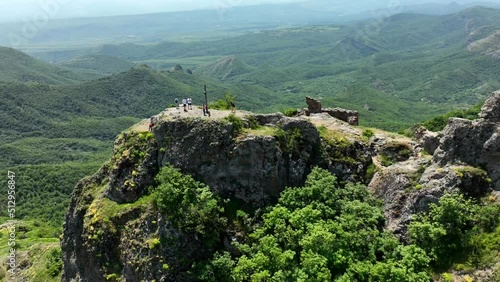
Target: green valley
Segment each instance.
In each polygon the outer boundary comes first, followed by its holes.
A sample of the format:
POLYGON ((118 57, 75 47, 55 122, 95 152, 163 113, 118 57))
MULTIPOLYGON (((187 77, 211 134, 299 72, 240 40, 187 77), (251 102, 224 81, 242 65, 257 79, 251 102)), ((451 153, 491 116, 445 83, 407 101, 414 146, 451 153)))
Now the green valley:
MULTIPOLYGON (((304 280, 375 281, 427 281, 447 271, 492 266, 498 253, 498 219, 480 215, 498 215, 497 197, 487 196, 471 201, 449 196, 442 198, 443 208, 435 205, 410 225, 409 244, 385 229, 384 206, 361 184, 347 184, 362 179, 368 184, 374 174, 394 165, 402 171, 409 168, 393 161, 390 150, 377 143, 398 139, 406 157, 413 141, 396 133, 413 131, 419 123, 431 131, 443 130, 451 116, 475 120, 489 95, 500 88, 500 9, 474 7, 456 12, 457 7, 438 6, 454 14, 428 11, 426 4, 419 3, 429 14, 400 13, 381 18, 360 14, 349 20, 330 17, 330 12, 297 4, 284 5, 286 13, 278 13, 266 5, 236 9, 221 19, 212 11, 178 12, 163 14, 51 20, 30 42, 23 42, 19 49, 0 47, 0 175, 16 174, 16 217, 19 221, 18 246, 25 281, 60 281, 63 269, 60 240, 68 207, 88 211, 85 218, 90 246, 109 234, 108 240, 123 230, 115 228, 122 215, 147 211, 149 227, 164 224, 161 212, 182 232, 193 233, 192 241, 206 240, 209 255, 176 264, 154 262, 159 271, 206 281, 282 281, 300 277, 304 280), (212 160, 204 160, 203 167, 188 167, 188 172, 168 167, 144 177, 144 167, 132 162, 145 158, 144 147, 159 155, 151 162, 168 163, 168 136, 156 149, 152 133, 127 133, 128 129, 173 106, 175 99, 192 98, 197 112, 204 101, 204 85, 208 87, 208 101, 227 110, 233 100, 238 109, 261 114, 284 112, 291 116, 305 107, 305 96, 316 98, 326 108, 341 107, 359 112, 360 128, 331 131, 333 121, 320 122, 300 131, 282 128, 298 126, 292 118, 285 126, 268 117, 230 116, 209 124, 228 138, 204 144, 208 151, 223 144, 235 150, 223 156, 251 152, 263 159, 281 150, 286 172, 293 171, 292 163, 306 171, 296 188, 287 187, 258 209, 239 207, 238 191, 225 198, 215 192, 220 187, 206 183, 192 175, 215 166, 212 160), (149 177, 153 180, 136 201, 116 202, 105 193, 110 181, 100 169, 121 172, 128 177, 122 184, 133 190, 130 178, 149 177), (475 254, 463 254, 454 246, 439 247, 449 240, 447 220, 465 230, 458 240, 475 254), (456 222, 445 216, 439 217, 446 205, 470 211, 462 222, 456 222), (263 142, 268 151, 226 145, 241 140, 263 142), (113 151, 116 136, 122 141, 130 137, 143 145, 113 151), (352 171, 358 161, 358 177, 340 177, 337 170, 352 171), (333 243, 340 237, 338 253, 331 251, 319 241, 333 243), (305 154, 297 148, 317 137, 305 154), (239 243, 227 253, 228 238, 239 243), (89 190, 81 191, 74 186, 86 176, 82 186, 89 190), (126 170, 127 160, 137 166, 126 170), (193 224, 188 231, 183 229, 186 222, 193 224), (253 20, 257 15, 266 16, 265 20, 253 20), (359 232, 371 238, 366 242, 359 232), (325 156, 336 153, 334 160, 325 156), (313 163, 324 157, 324 163, 313 163), (480 253, 479 246, 488 246, 480 253)), ((422 184, 416 182, 431 163, 430 152, 416 150, 412 157, 424 159, 405 185, 406 192, 419 193, 422 184)), ((144 252, 157 252, 167 244, 157 232, 148 230, 144 252)), ((3 224, 0 228, 0 258, 4 259, 7 252, 8 229, 3 224)), ((108 281, 119 281, 121 265, 104 264, 108 281)), ((139 231, 138 221, 127 219, 127 233, 139 231)), ((195 142, 204 142, 208 134, 185 131, 187 137, 198 136, 195 142)), ((3 34, 14 29, 14 23, 0 23, 3 34)), ((193 121, 189 118, 175 125, 184 130, 193 121)), ((134 258, 136 270, 151 262, 134 258)), ((8 209, 0 209, 0 220, 8 222, 8 209)), ((0 282, 8 275, 4 265, 0 270, 0 282)), ((0 206, 7 207, 7 197, 0 197, 0 206)), ((456 177, 469 173, 454 168, 456 177)), ((250 154, 240 162, 250 162, 254 156, 250 154)), ((273 177, 273 185, 287 183, 273 177)), ((0 192, 7 195, 7 185, 1 185, 0 192)), ((255 176, 241 172, 251 182, 255 176)), ((218 177, 224 173, 217 171, 209 177, 218 177)), ((495 179, 483 177, 490 186, 495 179)), ((0 37, 0 43, 7 44, 6 38, 0 37)), ((221 182, 232 182, 222 175, 221 182)))

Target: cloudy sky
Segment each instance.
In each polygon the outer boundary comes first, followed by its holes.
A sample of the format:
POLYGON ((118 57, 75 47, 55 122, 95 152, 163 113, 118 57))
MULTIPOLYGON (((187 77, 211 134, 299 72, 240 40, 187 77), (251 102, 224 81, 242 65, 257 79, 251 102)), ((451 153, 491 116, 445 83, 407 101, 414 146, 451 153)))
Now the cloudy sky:
POLYGON ((48 10, 54 13, 53 18, 100 16, 137 14, 160 12, 175 11, 181 11, 197 9, 209 9, 219 7, 232 7, 244 5, 252 5, 264 3, 277 3, 296 2, 301 0, 0 0, 0 21, 23 20, 26 18, 31 19, 41 11, 48 10))

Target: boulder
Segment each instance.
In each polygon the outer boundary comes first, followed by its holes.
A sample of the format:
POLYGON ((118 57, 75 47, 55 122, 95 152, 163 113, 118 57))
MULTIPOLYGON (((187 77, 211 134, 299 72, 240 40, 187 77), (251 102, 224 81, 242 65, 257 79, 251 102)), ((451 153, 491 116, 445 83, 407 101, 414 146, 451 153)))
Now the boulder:
POLYGON ((500 122, 500 91, 496 91, 487 99, 481 110, 480 117, 481 118, 487 121, 492 122, 500 122))
POLYGON ((439 146, 441 137, 442 137, 441 133, 437 132, 433 132, 428 130, 424 127, 421 127, 417 128, 414 134, 414 138, 418 141, 424 150, 431 155, 433 155, 439 146))
POLYGON ((317 100, 310 97, 306 97, 306 102, 308 107, 309 113, 321 113, 322 111, 322 107, 321 103, 317 100))
POLYGON ((350 125, 357 126, 359 123, 359 113, 355 111, 348 110, 340 108, 327 108, 322 110, 322 112, 328 113, 329 115, 333 117, 349 123, 350 125))
POLYGON ((462 119, 452 118, 445 129, 438 148, 433 155, 433 159, 436 164, 443 166, 450 164, 464 164, 475 167, 485 167, 492 181, 496 190, 500 190, 500 123, 483 120, 473 121, 462 119))

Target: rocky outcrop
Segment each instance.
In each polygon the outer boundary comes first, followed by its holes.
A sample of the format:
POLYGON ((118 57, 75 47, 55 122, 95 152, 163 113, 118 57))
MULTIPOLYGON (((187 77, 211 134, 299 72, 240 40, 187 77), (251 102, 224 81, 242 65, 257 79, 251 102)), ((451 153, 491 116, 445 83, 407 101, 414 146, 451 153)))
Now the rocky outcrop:
POLYGON ((447 166, 443 168, 431 164, 431 159, 420 159, 418 160, 412 160, 389 167, 376 174, 369 185, 375 195, 384 201, 384 209, 387 222, 386 225, 387 229, 399 235, 400 239, 408 242, 407 226, 415 214, 428 210, 431 203, 437 203, 442 196, 446 193, 453 193, 460 192, 471 197, 480 197, 485 195, 489 190, 489 184, 486 172, 479 169, 467 166, 447 166))
POLYGON ((227 198, 236 198, 255 207, 262 207, 272 202, 286 186, 293 187, 302 185, 307 175, 313 166, 321 166, 329 169, 343 179, 355 179, 360 182, 363 177, 355 178, 363 174, 370 162, 368 148, 357 143, 345 148, 323 146, 319 133, 315 126, 306 120, 299 118, 287 118, 281 115, 257 115, 252 117, 260 124, 280 128, 282 134, 274 135, 241 135, 237 139, 232 124, 218 121, 188 120, 178 120, 162 122, 155 127, 154 132, 161 151, 158 157, 160 166, 170 163, 179 168, 184 172, 209 185, 214 192, 227 198), (346 154, 345 159, 330 160, 323 152, 323 148, 328 148, 332 151, 345 150, 342 154, 346 154), (352 163, 351 159, 362 160, 358 163, 352 163))
POLYGON ((431 155, 433 155, 439 146, 441 137, 442 137, 441 133, 428 131, 425 127, 420 127, 416 129, 414 136, 417 141, 420 142, 422 149, 426 152, 431 155))
POLYGON ((491 122, 500 122, 500 91, 496 91, 489 97, 483 106, 480 113, 479 117, 486 121, 491 122))
POLYGON ((377 173, 369 185, 370 189, 384 201, 384 207, 387 220, 387 228, 397 234, 404 240, 408 240, 406 227, 414 215, 423 211, 427 211, 431 203, 437 203, 442 194, 460 192, 470 197, 480 197, 485 195, 493 188, 500 191, 500 124, 499 120, 500 112, 500 92, 495 92, 486 102, 478 120, 474 121, 456 118, 451 118, 447 126, 442 133, 432 133, 424 129, 417 129, 415 136, 425 150, 434 156, 411 157, 407 162, 393 164, 377 173))
POLYGON ((309 113, 322 113, 322 107, 321 103, 317 100, 310 97, 306 97, 306 101, 308 108, 309 113))
POLYGON ((307 110, 305 111, 305 115, 326 113, 333 117, 346 122, 354 126, 359 126, 359 113, 355 111, 348 110, 340 108, 329 108, 323 109, 321 103, 317 100, 310 97, 306 97, 306 102, 308 106, 307 110))
POLYGON ((440 144, 433 157, 434 162, 440 166, 444 166, 450 163, 462 163, 476 167, 484 167, 493 181, 493 185, 496 190, 500 190, 500 92, 495 92, 485 103, 480 114, 481 119, 474 121, 456 118, 452 118, 443 132, 443 137, 440 141, 440 144))
POLYGON ((159 210, 152 198, 150 187, 154 189, 155 177, 163 166, 172 165, 182 172, 205 184, 221 199, 240 208, 250 209, 257 214, 260 209, 274 203, 285 187, 301 186, 314 165, 324 168, 337 175, 340 182, 370 182, 369 187, 384 203, 387 227, 407 242, 407 226, 416 213, 428 210, 431 203, 436 203, 442 195, 459 191, 470 197, 481 197, 491 189, 490 182, 498 188, 500 171, 499 151, 498 92, 485 103, 479 121, 452 119, 440 136, 423 131, 421 141, 429 152, 435 151, 432 157, 421 153, 420 145, 404 137, 374 132, 370 139, 364 138, 361 131, 323 112, 307 117, 288 118, 280 114, 246 116, 242 119, 233 116, 217 120, 169 117, 155 124, 152 133, 126 132, 117 138, 112 158, 93 177, 82 180, 75 189, 65 221, 61 243, 64 265, 63 281, 104 281, 108 280, 133 281, 192 281, 197 280, 189 274, 194 262, 210 259, 216 249, 234 252, 229 242, 240 239, 239 230, 218 229, 209 245, 201 233, 176 228, 171 217, 159 210), (375 164, 378 172, 372 177, 375 164), (386 164, 382 164, 382 157, 386 157, 386 164))
MULTIPOLYGON (((112 158, 95 176, 81 181, 74 191, 69 210, 66 216, 61 246, 63 251, 64 273, 62 281, 106 281, 120 278, 126 281, 194 281, 188 274, 194 261, 208 260, 214 251, 215 244, 206 244, 198 233, 178 230, 151 202, 146 200, 155 184, 155 177, 164 165, 172 165, 193 178, 208 185, 212 191, 222 199, 233 201, 240 208, 258 209, 274 203, 284 188, 302 185, 313 167, 318 166, 328 169, 344 181, 363 182, 371 159, 371 149, 362 142, 354 142, 321 136, 316 126, 304 118, 288 118, 280 114, 248 116, 238 124, 227 119, 215 120, 187 118, 174 118, 158 122, 151 133, 124 132, 116 140, 112 158), (242 132, 240 126, 249 127, 256 124, 265 126, 262 135, 257 128, 253 134, 242 132)), ((231 230, 221 236, 218 248, 224 246, 231 251, 229 242, 235 239, 231 230)))

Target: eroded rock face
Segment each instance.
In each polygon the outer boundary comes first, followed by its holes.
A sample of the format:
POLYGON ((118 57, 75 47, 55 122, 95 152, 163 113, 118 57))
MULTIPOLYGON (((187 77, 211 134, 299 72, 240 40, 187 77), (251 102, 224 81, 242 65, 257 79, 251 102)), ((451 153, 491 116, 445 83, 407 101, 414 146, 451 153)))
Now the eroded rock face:
POLYGON ((147 188, 154 183, 154 177, 158 172, 159 167, 157 161, 158 147, 156 142, 151 135, 145 134, 140 135, 127 133, 124 133, 117 138, 114 145, 114 155, 112 160, 113 166, 108 177, 109 181, 108 189, 106 191, 107 197, 119 203, 131 203, 136 201, 145 193, 147 188), (139 140, 142 138, 150 140, 139 140))
MULTIPOLYGON (((450 119, 449 123, 445 129, 440 144, 433 157, 433 161, 440 166, 444 166, 449 163, 462 163, 476 167, 482 167, 486 168, 496 190, 500 190, 500 123, 487 120, 472 121, 454 118, 450 119)), ((488 115, 486 112, 481 114, 488 115)))
POLYGON ((428 154, 433 155, 439 146, 441 137, 442 137, 441 133, 437 132, 432 132, 423 127, 419 127, 416 131, 414 135, 415 139, 419 142, 420 142, 422 147, 428 154))
MULTIPOLYGON (((260 207, 270 203, 272 199, 278 197, 280 192, 287 186, 299 186, 304 180, 318 156, 320 143, 319 134, 314 125, 302 119, 283 118, 278 121, 285 132, 295 129, 299 131, 300 137, 299 147, 293 152, 289 152, 275 136, 249 136, 236 138, 232 125, 224 122, 195 120, 188 121, 182 120, 163 122, 156 127, 154 132, 161 150, 159 157, 160 166, 170 163, 179 168, 184 172, 209 185, 214 192, 228 198, 235 197, 253 206, 260 207)), ((258 116, 257 121, 267 124, 276 120, 278 116, 258 116)))
POLYGON ((480 197, 485 195, 489 190, 489 186, 486 173, 482 170, 466 166, 453 166, 449 165, 443 168, 435 165, 430 165, 423 173, 421 169, 431 164, 431 159, 422 159, 418 161, 412 160, 395 165, 385 169, 381 172, 377 173, 369 185, 374 194, 384 201, 384 210, 387 221, 386 228, 399 236, 401 240, 408 242, 407 226, 411 221, 413 216, 418 213, 428 211, 430 203, 436 204, 445 193, 453 193, 460 192, 468 196, 475 197, 480 197))
POLYGON ((405 162, 393 165, 376 174, 369 186, 371 190, 383 200, 388 229, 399 235, 401 239, 408 240, 407 227, 414 214, 428 210, 430 203, 437 203, 440 197, 446 193, 454 193, 459 191, 469 197, 480 197, 486 195, 492 187, 500 191, 500 124, 499 120, 500 112, 500 92, 495 92, 486 102, 478 120, 474 121, 456 118, 452 118, 442 133, 431 133, 424 129, 417 130, 415 137, 426 151, 433 154, 432 158, 428 157, 412 158, 405 162))

